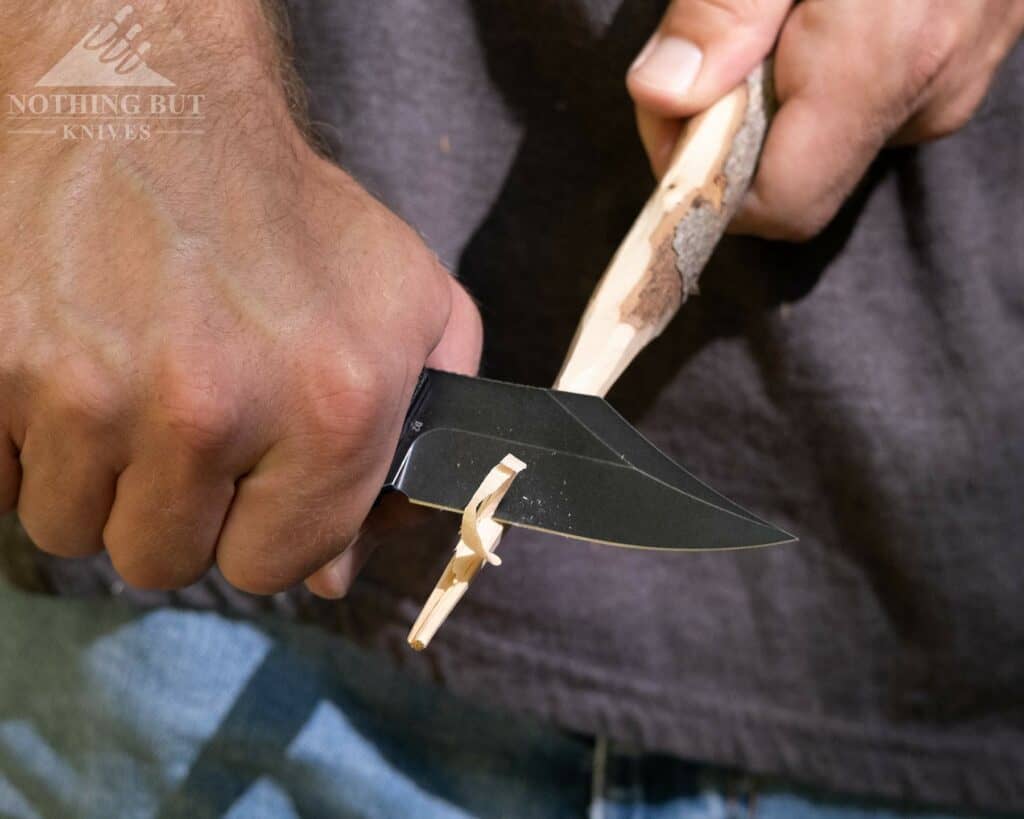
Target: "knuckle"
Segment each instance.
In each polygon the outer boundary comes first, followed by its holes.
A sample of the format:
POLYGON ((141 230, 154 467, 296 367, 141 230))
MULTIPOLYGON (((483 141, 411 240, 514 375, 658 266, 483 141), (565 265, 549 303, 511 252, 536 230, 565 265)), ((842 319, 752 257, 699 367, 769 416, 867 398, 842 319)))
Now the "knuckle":
POLYGON ((166 591, 176 588, 172 580, 164 569, 158 565, 154 566, 148 561, 130 558, 120 557, 117 552, 111 552, 111 561, 117 573, 126 584, 135 589, 149 591, 166 591))
POLYGON ((178 365, 172 368, 161 380, 156 392, 160 415, 174 438, 191 451, 203 452, 221 449, 231 441, 238 427, 240 411, 230 392, 220 385, 212 374, 201 368, 178 365))
POLYGON ((173 501, 165 502, 163 498, 147 498, 143 506, 136 508, 145 518, 114 516, 107 521, 102 534, 103 543, 117 572, 128 585, 141 590, 168 591, 183 589, 199 581, 213 564, 214 546, 203 536, 202 531, 192 520, 182 516, 173 501))
POLYGON ((97 545, 83 544, 63 534, 64 532, 75 531, 75 527, 64 525, 64 514, 58 511, 44 515, 20 512, 19 519, 24 532, 35 546, 44 553, 63 558, 81 558, 100 551, 101 547, 97 545))
POLYGON ((53 373, 51 396, 57 416, 73 425, 84 425, 89 428, 105 427, 115 422, 123 413, 126 402, 122 390, 113 378, 104 373, 101 368, 90 362, 79 359, 67 361, 53 373))
POLYGON ((752 188, 753 204, 745 209, 742 215, 745 231, 765 239, 795 243, 807 242, 817 236, 825 228, 835 212, 821 202, 810 201, 791 192, 781 193, 778 188, 767 184, 758 176, 752 188))
MULTIPOLYGON (((217 568, 228 584, 245 593, 261 596, 269 596, 291 589, 316 573, 326 562, 342 552, 344 547, 355 539, 359 531, 359 525, 349 518, 339 521, 320 519, 313 520, 305 519, 300 523, 279 522, 270 535, 227 544, 221 543, 216 555, 217 568), (277 545, 285 541, 296 543, 298 548, 283 552, 277 545)), ((302 504, 308 506, 308 499, 302 504)))
POLYGON ((944 70, 954 55, 960 36, 960 28, 958 22, 948 14, 933 14, 923 20, 915 33, 908 73, 911 96, 922 94, 944 70))
POLYGON ((53 355, 46 344, 22 344, 16 339, 10 342, 5 338, 5 343, 0 344, 0 381, 6 394, 10 396, 19 395, 38 394, 44 386, 50 382, 50 376, 53 370, 53 355))
POLYGON ((200 580, 208 569, 211 561, 200 559, 195 555, 174 554, 173 559, 167 552, 138 548, 138 544, 133 544, 133 549, 123 548, 124 544, 113 542, 107 544, 112 564, 119 575, 128 585, 136 589, 150 591, 172 591, 187 588, 200 580))
POLYGON ((60 557, 70 557, 71 555, 65 553, 59 540, 52 538, 48 530, 36 516, 19 509, 19 521, 23 530, 31 542, 42 552, 60 557))
POLYGON ((940 139, 951 135, 965 127, 976 113, 984 98, 984 90, 962 95, 936 112, 926 112, 921 119, 921 139, 926 140, 940 139))
POLYGON ((296 582, 271 566, 249 565, 243 567, 236 565, 234 561, 219 560, 218 568, 222 576, 229 585, 244 593, 259 596, 270 596, 285 591, 296 582))
POLYGON ((805 243, 815 238, 825 227, 829 221, 829 217, 809 209, 806 211, 790 213, 778 212, 762 219, 762 223, 758 232, 762 237, 771 240, 795 243, 805 243))
POLYGON ((313 382, 306 389, 306 411, 314 432, 321 434, 341 445, 361 440, 375 428, 382 406, 387 403, 391 389, 387 375, 382 367, 349 359, 334 359, 333 362, 322 362, 317 366, 313 382))
POLYGON ((804 243, 810 241, 822 232, 828 222, 827 218, 804 217, 799 217, 780 222, 772 227, 774 234, 771 238, 792 243, 804 243))

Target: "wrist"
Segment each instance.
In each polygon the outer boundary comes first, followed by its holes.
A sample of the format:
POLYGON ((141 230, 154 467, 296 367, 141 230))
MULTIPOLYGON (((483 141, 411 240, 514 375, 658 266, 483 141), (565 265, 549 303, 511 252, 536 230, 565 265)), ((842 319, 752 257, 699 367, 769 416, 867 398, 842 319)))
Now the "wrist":
MULTIPOLYGON (((147 66, 185 93, 219 84, 228 93, 252 85, 262 97, 279 82, 282 51, 267 11, 274 0, 166 0, 143 7, 120 0, 95 0, 83 4, 72 0, 23 0, 0 12, 0 92, 30 91, 46 76, 58 83, 49 82, 48 88, 104 90, 114 87, 131 88, 130 80, 138 80, 147 66), (99 75, 94 70, 100 62, 108 64, 107 74, 99 75), (51 76, 50 71, 63 61, 66 70, 51 76), (126 79, 120 83, 108 81, 116 74, 126 79)), ((152 85, 145 76, 138 85, 152 85)))
POLYGON ((138 23, 142 28, 137 41, 150 40, 163 59, 183 64, 194 61, 208 51, 254 46, 261 46, 270 54, 272 42, 268 12, 278 0, 166 0, 142 4, 125 0, 20 0, 0 10, 0 66, 13 69, 25 63, 44 63, 51 57, 57 58, 93 27, 102 26, 120 16, 128 24, 138 23))

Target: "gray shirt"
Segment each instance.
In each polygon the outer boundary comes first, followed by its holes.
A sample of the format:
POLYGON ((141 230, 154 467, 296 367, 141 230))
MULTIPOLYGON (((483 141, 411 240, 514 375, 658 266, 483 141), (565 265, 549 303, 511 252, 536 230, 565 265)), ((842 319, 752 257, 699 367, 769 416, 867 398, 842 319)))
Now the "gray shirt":
MULTIPOLYGON (((657 444, 724 493, 802 538, 798 545, 747 552, 668 555, 615 550, 518 531, 504 539, 504 567, 485 571, 425 656, 407 650, 404 635, 451 551, 451 521, 380 549, 347 602, 326 604, 299 593, 271 605, 327 624, 464 694, 636 746, 798 779, 845 791, 1024 810, 1024 251, 1024 50, 1017 48, 970 127, 950 138, 919 148, 885 152, 833 225, 803 247, 729 238, 716 254, 702 281, 702 291, 624 376, 609 398, 657 444)), ((421 232, 479 300, 487 328, 486 373, 541 386, 552 382, 589 293, 653 184, 634 130, 623 74, 662 10, 653 0, 524 0, 517 2, 358 0, 330 3, 292 0, 299 66, 311 89, 314 117, 341 164, 421 232)), ((110 587, 109 567, 45 563, 57 590, 104 591, 110 587)), ((174 597, 179 602, 239 609, 256 604, 214 582, 174 597)))

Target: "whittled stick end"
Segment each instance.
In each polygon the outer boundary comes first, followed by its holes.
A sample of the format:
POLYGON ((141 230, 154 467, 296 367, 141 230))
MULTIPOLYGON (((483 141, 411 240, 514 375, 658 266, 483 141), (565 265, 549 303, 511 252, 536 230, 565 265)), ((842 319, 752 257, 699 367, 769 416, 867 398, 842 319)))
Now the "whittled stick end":
POLYGON ((773 107, 770 64, 759 66, 743 83, 704 112, 688 120, 667 171, 614 256, 586 310, 555 388, 588 394, 604 395, 639 352, 661 333, 689 297, 697 293, 701 273, 741 203, 755 172, 773 107))

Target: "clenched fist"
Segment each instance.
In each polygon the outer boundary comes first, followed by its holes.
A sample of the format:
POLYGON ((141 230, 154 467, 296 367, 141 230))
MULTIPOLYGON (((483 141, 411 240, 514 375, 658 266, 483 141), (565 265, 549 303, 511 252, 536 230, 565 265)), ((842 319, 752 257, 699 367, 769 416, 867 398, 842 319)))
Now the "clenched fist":
MULTIPOLYGON (((112 143, 8 135, 0 144, 0 512, 15 509, 38 547, 61 556, 85 556, 105 548, 127 582, 145 588, 179 588, 198 580, 214 562, 233 585, 255 593, 275 593, 307 578, 335 559, 352 541, 379 493, 418 374, 425 364, 467 372, 476 368, 482 336, 475 306, 414 233, 337 168, 311 151, 290 116, 268 23, 250 0, 169 0, 159 9, 187 32, 175 39, 169 22, 160 65, 182 85, 203 88, 208 112, 203 135, 163 135, 144 142, 112 143)), ((54 44, 41 37, 0 44, 0 92, 30 86, 65 45, 67 31, 87 27, 78 3, 49 3, 41 17, 31 2, 0 12, 3 32, 26 30, 28 17, 43 23, 54 44)), ((313 589, 327 595, 342 592, 329 569, 311 580, 313 589)))
POLYGON ((673 0, 660 27, 629 71, 628 86, 635 103, 640 133, 656 174, 663 172, 680 128, 680 119, 707 107, 742 80, 777 45, 774 73, 780 108, 768 135, 761 163, 750 193, 733 226, 734 231, 799 241, 813 236, 830 221, 877 154, 887 143, 912 143, 941 137, 963 126, 981 102, 996 71, 1024 30, 1024 3, 1019 0, 899 0, 895 3, 845 0, 673 0))

